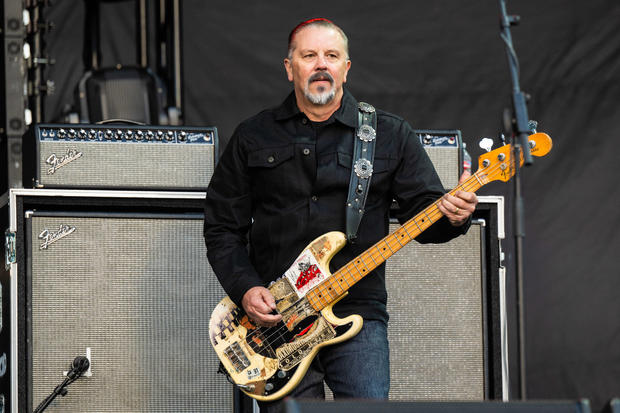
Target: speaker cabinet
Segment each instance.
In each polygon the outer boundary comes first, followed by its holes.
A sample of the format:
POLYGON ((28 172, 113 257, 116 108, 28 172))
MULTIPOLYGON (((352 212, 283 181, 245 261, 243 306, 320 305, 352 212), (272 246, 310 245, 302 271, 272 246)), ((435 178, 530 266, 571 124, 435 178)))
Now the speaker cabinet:
MULTIPOLYGON (((232 385, 216 373, 219 361, 209 345, 208 322, 212 310, 224 294, 206 259, 202 228, 202 192, 93 191, 49 189, 11 190, 8 244, 13 244, 10 268, 10 293, 5 287, 8 277, 2 277, 2 297, 10 297, 11 310, 4 314, 3 338, 10 326, 10 340, 1 340, 9 362, 5 373, 11 382, 1 381, 7 412, 31 411, 61 383, 76 356, 87 355, 92 362, 88 373, 69 386, 66 397, 58 397, 46 411, 87 413, 104 412, 231 412, 237 408, 232 385)), ((503 236, 503 203, 500 197, 481 197, 471 230, 466 236, 442 245, 409 244, 387 262, 392 380, 391 400, 478 400, 507 398, 506 341, 499 331, 505 331, 499 244, 503 236)))
POLYGON ((233 388, 224 378, 216 373, 219 362, 209 343, 208 322, 212 309, 225 296, 207 261, 202 229, 202 193, 103 192, 98 191, 23 190, 11 198, 15 204, 16 242, 18 255, 12 289, 13 308, 12 389, 12 412, 32 411, 60 384, 75 357, 86 354, 91 360, 91 369, 68 387, 68 395, 55 399, 46 412, 231 412, 233 408, 233 388))
MULTIPOLYGON (((485 358, 485 307, 484 303, 485 273, 482 243, 485 235, 482 220, 475 220, 467 234, 444 244, 408 244, 386 263, 386 280, 388 292, 388 311, 390 315, 388 334, 390 343, 391 371, 390 400, 483 400, 488 397, 485 358)), ((398 227, 394 224, 391 232, 398 227)))
MULTIPOLYGON (((388 296, 390 359, 390 401, 447 401, 466 400, 477 401, 508 398, 509 381, 504 292, 503 287, 505 272, 501 264, 500 242, 504 237, 502 197, 481 196, 471 227, 467 234, 444 244, 419 244, 414 241, 408 244, 386 262, 386 285, 388 296)), ((327 400, 333 399, 331 392, 326 386, 327 400)), ((391 233, 398 227, 398 223, 391 223, 391 233)))

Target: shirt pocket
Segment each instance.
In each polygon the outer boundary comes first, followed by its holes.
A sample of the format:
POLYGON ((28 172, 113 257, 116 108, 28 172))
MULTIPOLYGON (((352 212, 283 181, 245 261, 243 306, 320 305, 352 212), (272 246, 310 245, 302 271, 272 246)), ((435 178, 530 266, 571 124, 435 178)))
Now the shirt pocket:
POLYGON ((294 147, 291 145, 277 147, 265 148, 249 152, 247 160, 248 170, 252 180, 252 190, 254 199, 261 200, 263 208, 283 208, 293 199, 298 195, 300 178, 299 173, 299 168, 295 168, 294 153, 294 147))
POLYGON ((248 168, 275 168, 294 157, 294 149, 292 145, 286 145, 286 146, 267 148, 254 151, 248 154, 248 168))

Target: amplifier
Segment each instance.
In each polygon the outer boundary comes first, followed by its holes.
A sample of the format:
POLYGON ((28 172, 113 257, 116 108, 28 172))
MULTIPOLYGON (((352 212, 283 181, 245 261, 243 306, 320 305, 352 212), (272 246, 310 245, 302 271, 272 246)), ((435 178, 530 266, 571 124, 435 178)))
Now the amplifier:
POLYGON ((460 130, 415 130, 415 132, 430 158, 438 174, 443 185, 447 189, 453 189, 458 185, 459 179, 463 171, 463 147, 461 134, 460 130))
POLYGON ((69 387, 67 397, 57 397, 45 413, 101 413, 105 412, 146 413, 164 412, 187 413, 210 412, 234 413, 234 387, 217 373, 219 361, 209 343, 208 320, 213 308, 225 295, 207 260, 203 232, 203 192, 74 190, 54 189, 19 189, 10 191, 10 229, 16 254, 9 266, 11 272, 1 278, 3 305, 11 304, 3 314, 4 327, 0 332, 0 369, 4 360, 5 369, 0 371, 0 396, 6 396, 6 412, 31 412, 67 377, 63 375, 77 355, 90 358, 91 369, 69 387))
MULTIPOLYGON (((510 382, 509 359, 506 325, 505 269, 503 263, 501 242, 505 239, 503 198, 496 196, 479 196, 479 202, 472 218, 472 224, 467 234, 442 244, 420 244, 414 241, 406 245, 385 263, 385 282, 388 296, 387 309, 390 316, 388 331, 390 350, 390 383, 389 400, 394 401, 476 401, 496 399, 507 400, 510 382)), ((394 219, 390 224, 390 233, 394 232, 399 226, 394 219)), ((327 386, 325 392, 329 400, 334 397, 327 386)), ((387 411, 378 407, 375 411, 387 411)))
POLYGON ((121 124, 39 124, 32 128, 33 137, 26 139, 33 148, 29 151, 33 156, 29 159, 33 164, 26 168, 24 183, 32 182, 33 186, 39 188, 141 189, 168 190, 205 190, 213 173, 218 153, 218 136, 216 127, 142 126, 121 124))

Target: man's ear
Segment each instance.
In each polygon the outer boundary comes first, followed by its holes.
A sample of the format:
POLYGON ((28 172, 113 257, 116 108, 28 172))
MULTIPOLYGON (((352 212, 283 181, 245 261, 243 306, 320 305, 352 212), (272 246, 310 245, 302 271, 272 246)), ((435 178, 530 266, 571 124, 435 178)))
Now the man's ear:
POLYGON ((351 60, 347 59, 346 68, 346 70, 344 74, 343 83, 346 83, 347 79, 348 72, 351 66, 351 60))
POLYGON ((287 73, 287 77, 290 82, 294 81, 293 80, 292 66, 291 63, 290 59, 288 57, 284 59, 284 66, 287 73))

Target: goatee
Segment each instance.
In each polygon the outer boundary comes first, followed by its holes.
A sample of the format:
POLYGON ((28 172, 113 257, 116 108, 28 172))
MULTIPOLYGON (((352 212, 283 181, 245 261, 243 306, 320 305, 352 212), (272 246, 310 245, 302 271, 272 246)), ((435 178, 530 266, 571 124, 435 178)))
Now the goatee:
POLYGON ((334 81, 332 76, 326 71, 323 71, 312 74, 309 78, 305 87, 304 92, 305 97, 312 103, 316 105, 324 105, 330 102, 334 99, 335 95, 334 81), (310 84, 315 81, 330 81, 331 87, 328 91, 324 86, 319 87, 317 93, 310 92, 310 84))

